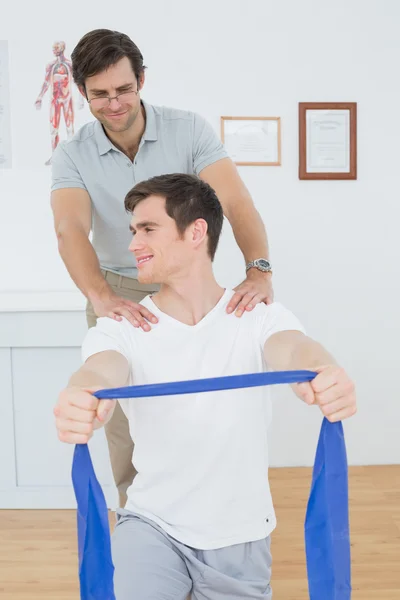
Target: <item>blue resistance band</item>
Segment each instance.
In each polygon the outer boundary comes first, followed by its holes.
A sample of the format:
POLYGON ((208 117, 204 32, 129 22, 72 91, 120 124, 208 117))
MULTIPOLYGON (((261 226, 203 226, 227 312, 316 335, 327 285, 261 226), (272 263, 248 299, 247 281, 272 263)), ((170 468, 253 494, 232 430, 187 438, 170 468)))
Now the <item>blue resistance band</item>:
MULTIPOLYGON (((305 539, 308 582, 310 600, 351 600, 351 566, 348 503, 348 472, 346 450, 342 422, 331 423, 324 417, 318 442, 305 521, 305 539)), ((72 470, 72 478, 77 504, 77 515, 80 593, 81 600, 115 600, 113 581, 114 567, 112 563, 108 511, 103 492, 95 474, 88 447, 85 443, 75 446, 72 470)), ((195 380, 135 386, 101 390, 93 394, 100 399, 112 399, 185 394, 279 384, 286 384, 310 381, 316 376, 315 372, 303 370, 259 373, 195 380)))

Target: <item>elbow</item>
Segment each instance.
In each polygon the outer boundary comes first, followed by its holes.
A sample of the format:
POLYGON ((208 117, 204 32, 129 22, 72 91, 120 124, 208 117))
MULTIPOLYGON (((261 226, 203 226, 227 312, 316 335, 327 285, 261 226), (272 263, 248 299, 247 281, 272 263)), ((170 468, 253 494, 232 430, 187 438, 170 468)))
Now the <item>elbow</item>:
POLYGON ((60 253, 65 247, 68 241, 72 238, 77 242, 77 236, 83 236, 86 238, 88 238, 90 231, 85 231, 84 227, 81 224, 64 220, 62 220, 55 224, 55 232, 60 253))
POLYGON ((61 256, 62 254, 65 246, 65 242, 67 234, 66 230, 61 226, 63 225, 59 224, 55 227, 55 232, 57 241, 58 249, 61 256))

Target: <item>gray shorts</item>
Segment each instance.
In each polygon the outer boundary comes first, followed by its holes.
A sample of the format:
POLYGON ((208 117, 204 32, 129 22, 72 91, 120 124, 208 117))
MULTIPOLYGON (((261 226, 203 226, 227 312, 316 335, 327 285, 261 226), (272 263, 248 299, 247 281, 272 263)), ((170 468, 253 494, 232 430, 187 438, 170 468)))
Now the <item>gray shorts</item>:
POLYGON ((112 555, 115 568, 114 579, 116 600, 185 600, 190 597, 194 600, 271 600, 272 596, 270 585, 271 567, 270 538, 231 546, 215 550, 200 550, 189 547, 172 538, 152 521, 120 508, 117 512, 117 523, 112 536, 112 555))

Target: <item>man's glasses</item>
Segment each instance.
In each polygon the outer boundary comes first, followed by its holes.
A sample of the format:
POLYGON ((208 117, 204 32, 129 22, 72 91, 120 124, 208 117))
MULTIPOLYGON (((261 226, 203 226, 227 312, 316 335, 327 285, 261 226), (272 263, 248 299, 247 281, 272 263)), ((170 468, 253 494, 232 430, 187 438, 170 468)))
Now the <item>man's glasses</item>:
POLYGON ((123 104, 128 103, 133 99, 133 95, 137 95, 137 91, 132 90, 132 91, 125 92, 121 93, 116 96, 112 97, 105 96, 103 97, 99 97, 88 99, 88 103, 95 109, 100 109, 107 108, 110 104, 113 99, 116 99, 119 104, 123 104))

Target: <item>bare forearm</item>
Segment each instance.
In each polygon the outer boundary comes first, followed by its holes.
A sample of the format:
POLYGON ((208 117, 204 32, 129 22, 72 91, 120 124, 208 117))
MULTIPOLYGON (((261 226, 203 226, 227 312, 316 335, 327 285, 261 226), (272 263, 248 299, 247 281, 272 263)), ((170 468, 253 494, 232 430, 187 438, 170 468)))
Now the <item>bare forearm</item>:
POLYGON ((334 358, 320 343, 315 341, 310 338, 306 337, 303 342, 296 344, 290 356, 288 368, 292 370, 303 369, 311 369, 327 365, 332 365, 336 364, 336 360, 334 358))
POLYGON ((68 387, 102 387, 106 388, 122 386, 126 384, 129 378, 130 369, 127 359, 121 354, 113 350, 107 350, 93 355, 72 375, 68 383, 68 387))
MULTIPOLYGON (((96 391, 100 389, 119 387, 127 384, 129 379, 129 368, 127 360, 121 355, 113 351, 106 351, 93 356, 70 377, 67 387, 69 389, 75 389, 96 391)), ((114 411, 115 403, 111 403, 111 409, 106 419, 101 421, 95 419, 95 430, 102 426, 110 420, 114 411)))
POLYGON ((114 383, 110 377, 105 376, 101 373, 88 368, 84 364, 79 370, 72 374, 69 380, 67 387, 75 387, 91 389, 92 388, 111 388, 117 385, 114 383))
POLYGON ((236 203, 236 210, 228 216, 237 243, 242 252, 246 262, 259 258, 269 258, 269 251, 267 235, 264 224, 259 213, 252 203, 245 202, 245 210, 238 210, 239 203, 236 203))
POLYGON ((71 228, 58 234, 58 244, 60 255, 72 279, 85 296, 90 300, 101 295, 108 287, 108 286, 101 273, 99 261, 91 243, 84 231, 78 228, 71 228))
POLYGON ((260 257, 269 258, 269 253, 267 236, 263 222, 254 204, 249 191, 240 177, 236 167, 230 158, 225 158, 206 167, 199 174, 200 178, 207 182, 215 191, 221 203, 225 215, 231 224, 236 241, 244 256, 246 263, 260 257))
POLYGON ((271 336, 267 341, 264 348, 264 353, 267 364, 274 370, 292 370, 311 369, 322 366, 336 364, 335 360, 332 356, 321 344, 306 336, 299 331, 282 331, 271 336))

